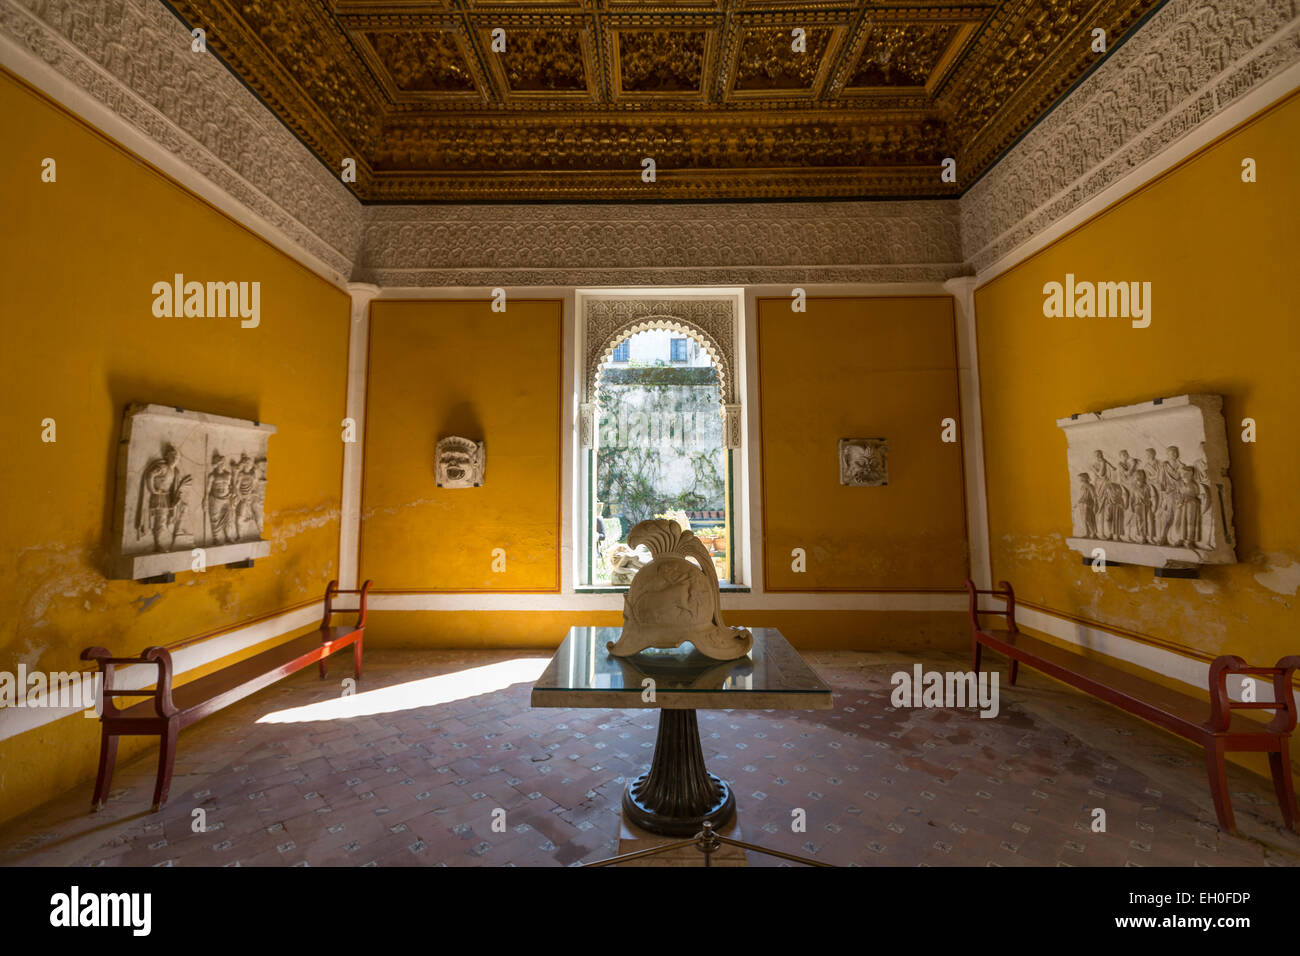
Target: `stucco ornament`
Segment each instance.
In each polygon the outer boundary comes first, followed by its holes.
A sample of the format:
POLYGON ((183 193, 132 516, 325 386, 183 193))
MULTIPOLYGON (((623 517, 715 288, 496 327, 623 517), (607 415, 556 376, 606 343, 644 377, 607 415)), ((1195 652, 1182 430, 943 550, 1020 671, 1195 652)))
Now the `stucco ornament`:
POLYGON ((484 482, 485 462, 484 443, 460 437, 450 436, 438 440, 436 447, 435 471, 437 487, 452 489, 480 487, 484 482))
POLYGON ((688 641, 701 653, 715 660, 732 660, 747 656, 753 644, 752 634, 744 628, 728 628, 722 621, 717 576, 710 556, 698 538, 672 520, 659 519, 640 522, 628 534, 627 543, 634 548, 644 544, 652 554, 652 561, 636 574, 625 596, 624 625, 619 640, 606 645, 613 656, 626 657, 648 648, 675 648, 688 641), (699 567, 687 560, 694 557, 699 567))

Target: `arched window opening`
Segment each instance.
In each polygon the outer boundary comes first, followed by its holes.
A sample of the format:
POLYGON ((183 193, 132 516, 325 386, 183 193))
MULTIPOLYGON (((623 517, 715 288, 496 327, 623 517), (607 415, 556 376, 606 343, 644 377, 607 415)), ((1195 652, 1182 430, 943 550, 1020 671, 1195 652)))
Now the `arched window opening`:
POLYGON ((696 533, 710 552, 720 581, 732 581, 728 480, 730 461, 725 439, 723 376, 709 353, 708 342, 688 328, 670 325, 627 333, 609 345, 596 377, 596 428, 590 584, 623 587, 650 557, 644 550, 634 551, 625 544, 628 531, 638 522, 657 517, 667 517, 696 533))

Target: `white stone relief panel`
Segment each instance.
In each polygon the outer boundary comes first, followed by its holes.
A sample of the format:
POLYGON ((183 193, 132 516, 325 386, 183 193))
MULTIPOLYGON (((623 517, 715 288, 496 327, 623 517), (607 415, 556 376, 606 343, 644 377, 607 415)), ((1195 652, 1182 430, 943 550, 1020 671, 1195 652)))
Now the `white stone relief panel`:
POLYGON ((193 548, 204 549, 203 565, 227 564, 267 556, 271 543, 262 538, 267 472, 267 444, 276 426, 159 405, 131 404, 126 410, 119 447, 114 537, 118 550, 115 578, 139 579, 194 568, 193 548))
POLYGON ((1103 549, 1106 561, 1163 568, 1236 562, 1227 438, 1220 395, 1185 395, 1059 419, 1056 424, 1067 434, 1072 536, 1066 544, 1091 559, 1095 549, 1103 549))

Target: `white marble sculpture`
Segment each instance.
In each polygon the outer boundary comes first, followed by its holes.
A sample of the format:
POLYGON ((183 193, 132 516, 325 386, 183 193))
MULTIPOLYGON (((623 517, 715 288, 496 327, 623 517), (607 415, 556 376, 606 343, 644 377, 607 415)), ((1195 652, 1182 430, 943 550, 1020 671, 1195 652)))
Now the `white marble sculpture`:
POLYGON ((114 536, 117 547, 113 577, 135 580, 194 569, 194 549, 202 548, 204 566, 234 563, 267 556, 271 543, 262 539, 268 439, 276 426, 158 405, 132 404, 126 409, 119 448, 114 536))
POLYGON ((840 484, 846 486, 884 486, 888 484, 888 442, 884 439, 872 438, 840 439, 839 447, 840 484))
POLYGON ((478 487, 483 484, 485 468, 485 452, 484 443, 464 438, 452 436, 442 438, 437 442, 435 470, 437 487, 455 489, 478 487))
POLYGON ((1068 546, 1091 558, 1095 548, 1103 548, 1108 561, 1167 569, 1236 562, 1228 449, 1220 395, 1184 395, 1057 420, 1057 425, 1066 432, 1073 536, 1067 539, 1068 546))
POLYGON ((646 564, 635 550, 622 543, 617 543, 606 551, 606 559, 610 568, 610 584, 618 586, 625 586, 630 585, 635 575, 646 564))
POLYGON ((644 543, 654 559, 636 574, 625 596, 624 623, 620 639, 606 646, 613 656, 626 657, 648 648, 675 648, 688 641, 701 653, 715 660, 733 660, 747 655, 753 644, 752 634, 744 628, 728 628, 722 621, 717 574, 707 550, 693 533, 682 530, 676 521, 657 519, 638 523, 628 534, 627 543, 634 548, 644 543))

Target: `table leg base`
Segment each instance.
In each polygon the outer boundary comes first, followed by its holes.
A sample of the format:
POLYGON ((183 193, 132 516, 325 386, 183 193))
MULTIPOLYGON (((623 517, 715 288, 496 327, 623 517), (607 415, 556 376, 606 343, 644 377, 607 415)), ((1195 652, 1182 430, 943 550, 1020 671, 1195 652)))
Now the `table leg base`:
POLYGON ((694 836, 707 821, 717 827, 729 821, 735 813, 735 798, 730 785, 706 770, 700 741, 696 713, 694 709, 663 709, 660 713, 655 749, 650 769, 629 784, 622 799, 625 819, 647 831, 664 835, 694 836))
POLYGON ((674 836, 693 836, 701 830, 703 823, 708 822, 716 828, 721 828, 735 817, 736 803, 734 793, 728 784, 711 773, 706 774, 716 794, 714 801, 702 814, 684 816, 673 816, 657 812, 649 807, 642 799, 650 773, 646 772, 631 782, 625 790, 622 803, 625 819, 636 826, 653 833, 674 836))

